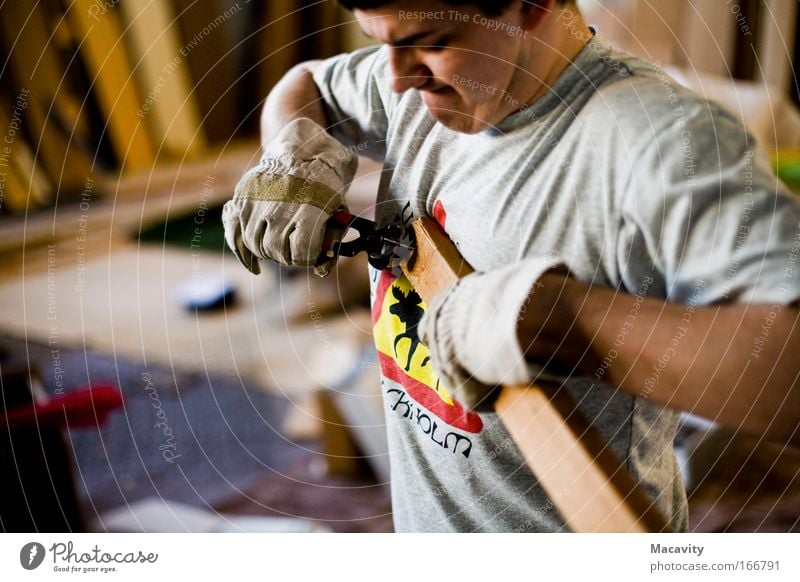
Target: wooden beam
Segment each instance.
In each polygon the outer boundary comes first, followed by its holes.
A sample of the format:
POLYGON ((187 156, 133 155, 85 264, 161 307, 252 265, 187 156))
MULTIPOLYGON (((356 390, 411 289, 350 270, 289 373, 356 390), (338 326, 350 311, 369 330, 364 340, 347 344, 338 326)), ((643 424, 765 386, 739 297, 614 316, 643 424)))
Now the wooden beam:
MULTIPOLYGON (((13 160, 6 161, 5 158, 0 159, 0 212, 5 212, 22 214, 27 212, 29 203, 29 195, 22 178, 16 166, 12 162, 13 160)), ((5 127, 4 123, 0 122, 0 127, 5 127)))
POLYGON ((773 86, 778 90, 780 95, 790 94, 792 83, 796 82, 793 72, 792 54, 798 21, 798 0, 766 0, 762 8, 760 23, 759 46, 756 78, 769 86, 773 86))
POLYGON ((176 20, 172 14, 169 4, 143 0, 127 0, 119 4, 120 13, 128 31, 126 37, 132 57, 133 69, 140 86, 139 96, 144 100, 140 110, 151 128, 153 140, 158 150, 164 150, 173 157, 179 159, 201 153, 205 146, 205 138, 201 127, 199 111, 192 90, 192 84, 184 53, 188 50, 181 46, 176 20))
MULTIPOLYGON (((227 143, 237 132, 247 111, 242 109, 241 104, 247 97, 243 88, 240 70, 252 41, 242 39, 238 32, 256 26, 250 19, 253 10, 259 7, 271 5, 273 2, 232 2, 220 0, 172 0, 171 4, 177 17, 173 24, 178 26, 192 82, 192 94, 198 106, 205 136, 210 143, 227 143)), ((258 92, 257 102, 266 97, 266 93, 258 92)))
MULTIPOLYGON (((92 174, 92 160, 84 150, 87 144, 81 139, 85 119, 81 117, 77 98, 69 92, 64 71, 64 64, 54 46, 45 9, 41 4, 17 3, 6 3, 0 11, 0 40, 9 57, 10 80, 6 78, 4 88, 9 94, 15 93, 16 102, 2 104, 7 108, 9 120, 16 114, 20 116, 21 133, 16 134, 12 148, 12 158, 18 158, 21 151, 30 147, 29 159, 21 160, 22 175, 41 196, 35 193, 33 202, 47 203, 54 202, 51 197, 55 190, 60 195, 81 191, 92 174), (41 188, 43 173, 53 187, 41 188), (29 145, 23 143, 22 131, 28 135, 29 145), (31 160, 35 166, 28 171, 31 160)), ((4 132, 9 126, 4 122, 4 132)))
POLYGON ((630 32, 634 37, 630 49, 635 55, 654 62, 659 62, 665 65, 675 63, 680 44, 679 33, 682 12, 686 8, 685 4, 671 0, 648 0, 648 2, 638 2, 633 5, 630 32))
POLYGON ((727 4, 722 4, 717 0, 690 0, 683 12, 683 20, 681 30, 681 47, 685 61, 681 65, 691 69, 695 73, 709 73, 728 78, 732 73, 735 48, 736 26, 735 18, 727 4))
POLYGON ((70 0, 66 14, 70 27, 75 35, 100 108, 106 121, 111 143, 122 168, 126 171, 151 168, 155 161, 155 152, 144 121, 136 116, 142 104, 139 98, 127 53, 121 37, 122 35, 116 11, 112 8, 101 14, 96 14, 96 6, 93 0, 70 0))
MULTIPOLYGON (((571 397, 558 386, 504 386, 496 405, 496 411, 534 474, 570 528, 577 532, 634 532, 667 531, 666 522, 644 492, 628 473, 624 465, 597 431, 593 429, 571 397)), ((416 252, 402 269, 424 301, 429 302, 439 292, 473 271, 437 223, 429 218, 422 218, 412 224, 416 242, 416 252)))

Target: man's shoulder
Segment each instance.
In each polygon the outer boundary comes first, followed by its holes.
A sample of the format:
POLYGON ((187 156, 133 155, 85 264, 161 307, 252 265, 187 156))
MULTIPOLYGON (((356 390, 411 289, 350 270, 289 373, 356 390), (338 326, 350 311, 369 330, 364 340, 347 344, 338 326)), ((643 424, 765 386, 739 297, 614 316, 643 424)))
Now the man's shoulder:
POLYGON ((626 62, 628 74, 600 86, 587 104, 586 110, 593 125, 597 125, 599 130, 620 132, 647 141, 657 140, 663 134, 679 133, 688 127, 694 129, 729 127, 738 130, 741 126, 739 120, 720 105, 681 85, 658 65, 630 57, 626 62))
POLYGON ((624 118, 637 118, 643 115, 653 121, 657 118, 667 118, 671 114, 676 116, 682 113, 693 113, 700 110, 706 103, 704 98, 681 85, 655 64, 645 62, 638 59, 633 59, 625 64, 632 65, 627 68, 628 74, 611 82, 606 83, 599 87, 592 101, 595 106, 600 105, 613 111, 622 113, 624 118))

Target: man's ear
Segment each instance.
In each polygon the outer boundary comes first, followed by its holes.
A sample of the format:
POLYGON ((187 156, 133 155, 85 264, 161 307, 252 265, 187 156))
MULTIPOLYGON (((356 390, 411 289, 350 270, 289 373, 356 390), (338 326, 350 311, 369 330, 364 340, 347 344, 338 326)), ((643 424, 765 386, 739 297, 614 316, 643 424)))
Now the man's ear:
POLYGON ((542 21, 557 8, 557 0, 522 0, 521 6, 522 16, 522 28, 530 32, 538 28, 542 21))

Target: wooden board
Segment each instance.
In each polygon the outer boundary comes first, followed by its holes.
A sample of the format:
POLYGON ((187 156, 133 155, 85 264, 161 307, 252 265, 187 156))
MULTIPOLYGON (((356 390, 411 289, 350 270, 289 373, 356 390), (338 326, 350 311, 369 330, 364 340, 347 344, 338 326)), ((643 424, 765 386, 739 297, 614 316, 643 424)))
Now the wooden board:
POLYGON ((136 89, 129 60, 121 36, 121 31, 115 10, 111 9, 97 15, 95 0, 71 0, 67 10, 67 18, 71 29, 76 38, 101 110, 106 121, 111 143, 123 170, 133 170, 151 167, 155 160, 155 153, 145 123, 137 114, 142 104, 136 89))
POLYGON ((12 165, 23 184, 27 195, 26 205, 34 207, 45 207, 53 201, 53 187, 47 177, 36 163, 29 146, 24 140, 21 139, 14 143, 11 149, 13 153, 12 165))
POLYGON ((43 185, 43 173, 60 193, 80 191, 92 173, 92 160, 84 151, 79 135, 83 120, 78 117, 77 99, 68 92, 64 76, 64 67, 51 41, 44 9, 40 4, 30 6, 26 3, 6 3, 0 11, 0 37, 9 56, 9 67, 11 74, 4 75, 10 100, 8 114, 10 121, 16 113, 20 118, 20 129, 11 145, 14 159, 27 147, 31 154, 20 162, 23 178, 27 175, 34 189, 34 200, 43 203, 49 202, 50 188, 38 188, 43 185), (29 146, 23 142, 24 137, 30 140, 29 146), (32 159, 34 167, 27 171, 32 159))
POLYGON ((766 0, 761 10, 758 59, 756 66, 757 79, 778 90, 779 94, 786 95, 791 91, 791 84, 798 82, 793 77, 793 67, 792 63, 794 42, 798 24, 798 0, 766 0))
MULTIPOLYGON (((16 167, 10 159, 6 164, 4 159, 0 164, 0 212, 18 213, 17 214, 25 213, 28 207, 28 192, 16 167)), ((2 123, 0 127, 5 127, 2 123)))
POLYGON ((342 417, 333 398, 333 394, 324 389, 318 391, 316 395, 320 413, 320 422, 322 429, 321 440, 327 475, 355 476, 359 474, 363 458, 346 422, 342 417))
MULTIPOLYGON (((3 144, 0 148, 0 213, 22 213, 28 208, 28 194, 23 184, 15 163, 12 148, 7 144, 3 144)), ((0 107, 0 134, 9 135, 10 121, 6 114, 4 107, 0 107)))
POLYGON ((683 10, 681 47, 683 51, 685 60, 681 64, 699 73, 710 73, 725 77, 730 75, 734 67, 736 32, 735 18, 728 5, 715 0, 691 0, 683 10))
POLYGON ((667 64, 675 62, 677 53, 680 49, 680 23, 683 11, 687 8, 684 4, 673 0, 650 0, 646 2, 637 2, 633 8, 633 15, 631 29, 635 35, 632 45, 628 48, 635 54, 651 61, 655 61, 667 64))
POLYGON ((25 143, 17 143, 13 149, 13 158, 8 166, 0 165, 0 174, 4 174, 5 183, 1 189, 0 209, 7 210, 13 213, 23 214, 35 209, 44 207, 51 201, 52 191, 51 185, 33 164, 30 152, 25 143))
POLYGON ((151 130, 151 134, 156 147, 179 159, 186 156, 200 153, 205 145, 204 135, 200 126, 199 112, 192 91, 192 84, 186 59, 181 52, 181 45, 176 23, 167 4, 148 0, 127 0, 119 4, 120 11, 126 30, 125 38, 130 49, 132 65, 140 88, 139 94, 143 102, 140 107, 151 130))
MULTIPOLYGON (((495 408, 539 483, 545 490, 571 529, 577 532, 642 532, 667 530, 665 521, 643 491, 639 488, 600 434, 593 430, 576 404, 566 392, 554 386, 504 386, 495 408)), ((404 268, 405 275, 427 303, 440 291, 473 271, 434 220, 423 218, 412 223, 417 250, 404 268)))
MULTIPOLYGON (((201 202, 209 208, 222 204, 232 196, 235 185, 245 170, 258 160, 258 143, 254 141, 229 144, 198 160, 160 164, 150 171, 132 172, 122 177, 98 177, 90 188, 82 184, 82 191, 93 196, 89 212, 91 229, 108 237, 108 231, 123 240, 136 233, 145 225, 155 224, 167 218, 196 212, 201 202), (107 193, 107 197, 94 200, 94 192, 107 193)), ((21 268, 21 253, 30 254, 34 248, 61 241, 75 241, 77 222, 85 212, 77 205, 63 205, 57 208, 57 216, 52 212, 31 214, 24 220, 9 222, 0 229, 0 270, 21 268)))
MULTIPOLYGON (((193 94, 196 99, 207 138, 211 143, 225 143, 235 135, 246 113, 239 105, 247 96, 243 94, 240 78, 244 54, 249 43, 238 36, 238 31, 247 30, 251 24, 248 15, 259 5, 266 5, 266 2, 250 3, 225 2, 221 0, 172 0, 177 18, 176 25, 180 29, 182 45, 187 53, 186 57, 193 83, 193 94)), ((259 93, 257 100, 263 99, 267 95, 259 93)))
POLYGON ((265 25, 258 33, 260 63, 260 75, 258 87, 260 95, 266 96, 287 71, 293 66, 302 60, 300 53, 300 44, 297 40, 297 32, 301 27, 297 3, 293 0, 278 0, 270 3, 265 10, 265 25))

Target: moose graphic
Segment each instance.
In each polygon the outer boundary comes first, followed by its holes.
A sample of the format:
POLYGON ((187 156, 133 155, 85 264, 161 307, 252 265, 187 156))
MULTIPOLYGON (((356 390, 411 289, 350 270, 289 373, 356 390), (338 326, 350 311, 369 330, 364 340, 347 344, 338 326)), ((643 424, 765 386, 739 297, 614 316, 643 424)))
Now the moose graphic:
MULTIPOLYGON (((398 317, 405 326, 405 332, 396 336, 394 342, 394 356, 398 357, 398 344, 403 340, 407 338, 410 342, 405 369, 406 373, 410 370, 413 357, 420 342, 417 332, 417 327, 421 318, 424 314, 424 310, 421 306, 422 300, 418 293, 412 289, 406 294, 399 288, 392 286, 392 295, 398 301, 389 308, 390 313, 398 317)), ((430 358, 426 356, 422 362, 420 367, 424 367, 428 362, 430 358)))

